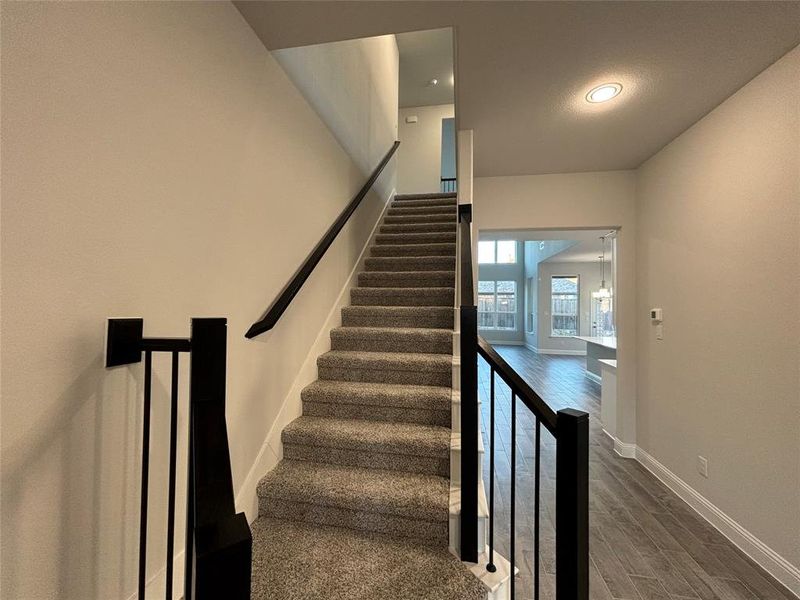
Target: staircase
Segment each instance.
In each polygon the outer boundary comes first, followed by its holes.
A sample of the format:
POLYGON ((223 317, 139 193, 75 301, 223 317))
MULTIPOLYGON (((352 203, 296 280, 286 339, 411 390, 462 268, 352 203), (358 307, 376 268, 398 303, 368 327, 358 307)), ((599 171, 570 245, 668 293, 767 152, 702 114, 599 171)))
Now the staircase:
POLYGON ((303 414, 282 431, 284 459, 258 484, 259 517, 253 524, 252 599, 396 599, 475 600, 487 598, 487 589, 449 550, 451 423, 457 208, 455 194, 397 196, 388 210, 351 296, 351 305, 342 309, 342 326, 331 331, 331 351, 318 358, 318 380, 302 391, 303 414))

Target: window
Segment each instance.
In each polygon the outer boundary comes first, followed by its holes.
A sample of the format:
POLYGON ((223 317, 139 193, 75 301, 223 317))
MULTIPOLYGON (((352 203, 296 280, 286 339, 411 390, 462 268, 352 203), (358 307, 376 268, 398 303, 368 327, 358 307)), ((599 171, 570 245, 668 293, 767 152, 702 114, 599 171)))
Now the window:
POLYGON ((551 335, 555 337, 564 337, 578 335, 579 285, 578 275, 572 276, 552 276, 551 281, 551 335))
POLYGON ((517 262, 517 242, 513 240, 501 240, 497 241, 494 240, 490 241, 478 241, 478 260, 479 264, 513 264, 517 262))
POLYGON ((516 281, 478 281, 478 328, 489 329, 516 330, 516 281))

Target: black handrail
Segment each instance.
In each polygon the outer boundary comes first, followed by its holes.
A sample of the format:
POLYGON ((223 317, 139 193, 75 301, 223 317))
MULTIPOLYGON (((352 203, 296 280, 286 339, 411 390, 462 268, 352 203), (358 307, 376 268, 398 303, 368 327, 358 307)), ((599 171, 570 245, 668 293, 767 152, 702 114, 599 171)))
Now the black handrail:
MULTIPOLYGON (((499 375, 511 390, 510 489, 510 532, 509 547, 510 573, 515 570, 516 445, 517 397, 533 413, 535 428, 533 527, 534 546, 532 570, 534 598, 539 598, 540 590, 539 576, 541 451, 541 424, 556 438, 556 513, 555 517, 556 567, 556 600, 588 600, 589 589, 588 502, 588 414, 574 409, 563 409, 555 412, 482 337, 478 336, 478 352, 487 362, 490 369, 489 522, 487 571, 494 572, 494 548, 495 430, 496 426, 495 413, 496 396, 495 375, 499 375)), ((510 582, 510 597, 514 599, 515 581, 513 575, 510 582)))
POLYGON ((246 338, 252 338, 273 328, 310 275, 325 253, 376 181, 398 148, 400 142, 396 140, 359 191, 330 227, 303 263, 260 319, 251 326, 245 335, 246 338))
POLYGON ((501 376, 523 402, 543 423, 550 432, 555 436, 557 427, 557 414, 530 386, 497 352, 489 342, 479 335, 478 340, 478 352, 501 376))

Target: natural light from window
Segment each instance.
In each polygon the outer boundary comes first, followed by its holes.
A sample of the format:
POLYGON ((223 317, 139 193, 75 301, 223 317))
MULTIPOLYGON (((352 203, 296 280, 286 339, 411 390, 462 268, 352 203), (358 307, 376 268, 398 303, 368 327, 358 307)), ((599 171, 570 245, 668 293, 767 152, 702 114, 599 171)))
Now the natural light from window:
POLYGON ((567 337, 579 335, 578 311, 579 307, 579 280, 578 275, 572 276, 552 276, 551 281, 551 337, 567 337))
POLYGON ((478 281, 478 326, 483 329, 516 330, 516 315, 517 305, 515 281, 478 281))
POLYGON ((488 240, 478 242, 478 260, 479 264, 515 264, 517 261, 517 242, 513 240, 488 240))

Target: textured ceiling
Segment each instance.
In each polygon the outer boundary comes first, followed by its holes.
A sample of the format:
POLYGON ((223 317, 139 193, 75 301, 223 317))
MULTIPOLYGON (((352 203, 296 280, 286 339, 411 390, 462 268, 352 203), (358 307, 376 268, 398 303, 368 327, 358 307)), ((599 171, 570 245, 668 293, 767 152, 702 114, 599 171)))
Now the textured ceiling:
POLYGON ((459 129, 474 129, 475 175, 486 176, 626 169, 638 166, 785 53, 800 42, 800 2, 569 2, 234 2, 268 49, 452 26, 456 37, 456 115, 459 129), (622 83, 624 90, 615 101, 591 106, 583 100, 586 92, 595 85, 608 80, 622 83))
POLYGON ((452 104, 454 100, 454 87, 452 83, 453 69, 453 48, 452 29, 447 28, 433 30, 398 34, 396 38, 399 52, 399 104, 401 108, 445 104, 452 104), (438 84, 434 86, 429 83, 434 78, 438 80, 438 84))

